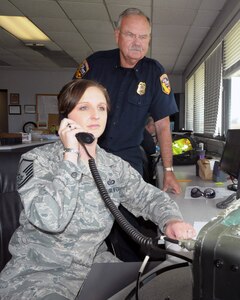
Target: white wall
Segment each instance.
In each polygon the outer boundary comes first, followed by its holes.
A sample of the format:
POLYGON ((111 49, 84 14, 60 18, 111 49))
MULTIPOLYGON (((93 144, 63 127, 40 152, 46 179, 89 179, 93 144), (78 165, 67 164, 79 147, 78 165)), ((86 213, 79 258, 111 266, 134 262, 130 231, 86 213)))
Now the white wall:
MULTIPOLYGON (((19 93, 20 97, 20 102, 22 113, 21 115, 8 115, 9 128, 9 132, 17 132, 22 131, 22 128, 25 123, 30 121, 35 122, 37 121, 37 115, 33 114, 24 114, 24 105, 36 105, 36 94, 58 94, 63 85, 72 79, 75 69, 70 69, 66 71, 52 72, 46 71, 22 71, 18 70, 14 71, 4 70, 0 70, 0 89, 8 89, 8 97, 12 93, 19 93)), ((170 76, 170 80, 172 88, 175 93, 182 93, 182 77, 173 75, 174 76, 170 76)), ((9 98, 8 101, 9 104, 9 98)))
MULTIPOLYGON (((20 97, 20 102, 22 114, 20 115, 8 115, 9 128, 9 132, 17 132, 22 131, 23 124, 30 121, 37 122, 37 115, 33 114, 24 114, 24 105, 36 105, 36 94, 58 94, 63 85, 72 79, 75 69, 64 71, 59 72, 31 71, 21 71, 17 70, 13 71, 4 70, 0 70, 0 89, 8 89, 8 98, 11 93, 19 93, 20 97)), ((8 101, 9 104, 9 98, 8 101)))
POLYGON ((182 81, 182 76, 180 75, 169 75, 169 79, 170 81, 171 87, 174 93, 184 93, 184 91, 182 81))

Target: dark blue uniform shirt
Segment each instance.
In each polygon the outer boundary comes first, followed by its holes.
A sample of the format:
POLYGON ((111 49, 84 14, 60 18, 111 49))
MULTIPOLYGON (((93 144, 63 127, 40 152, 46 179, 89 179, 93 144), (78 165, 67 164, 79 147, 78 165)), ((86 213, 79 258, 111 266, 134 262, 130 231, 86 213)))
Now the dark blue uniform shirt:
POLYGON ((165 73, 164 68, 155 60, 145 57, 133 68, 124 68, 120 66, 120 61, 119 48, 114 50, 102 51, 97 52, 88 57, 79 67, 76 72, 74 78, 78 78, 91 79, 97 81, 107 88, 111 102, 111 106, 106 128, 104 133, 99 140, 99 145, 107 151, 117 155, 127 161, 142 174, 142 161, 141 154, 139 147, 143 139, 143 133, 148 113, 156 121, 177 112, 178 110, 172 91, 168 94, 164 91, 159 78, 165 73))

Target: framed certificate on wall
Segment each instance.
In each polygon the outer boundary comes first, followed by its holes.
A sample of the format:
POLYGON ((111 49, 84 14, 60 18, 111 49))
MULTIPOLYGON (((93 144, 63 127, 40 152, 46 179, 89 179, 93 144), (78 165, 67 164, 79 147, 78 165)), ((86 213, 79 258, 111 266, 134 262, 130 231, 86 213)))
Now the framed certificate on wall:
POLYGON ((9 115, 21 115, 21 106, 19 105, 9 105, 9 115))

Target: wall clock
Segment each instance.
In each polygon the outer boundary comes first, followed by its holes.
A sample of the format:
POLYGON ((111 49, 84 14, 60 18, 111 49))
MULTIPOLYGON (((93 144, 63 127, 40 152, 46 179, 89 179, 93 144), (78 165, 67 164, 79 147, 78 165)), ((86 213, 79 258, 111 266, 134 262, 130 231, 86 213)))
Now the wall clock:
POLYGON ((23 127, 23 132, 28 133, 30 133, 33 129, 37 128, 37 124, 33 122, 28 122, 24 124, 23 127))

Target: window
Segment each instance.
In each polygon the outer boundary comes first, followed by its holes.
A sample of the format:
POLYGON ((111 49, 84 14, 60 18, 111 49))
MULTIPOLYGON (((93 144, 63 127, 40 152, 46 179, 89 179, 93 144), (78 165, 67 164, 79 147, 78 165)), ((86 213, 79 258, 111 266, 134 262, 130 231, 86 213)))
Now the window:
POLYGON ((229 124, 229 129, 239 129, 240 127, 240 76, 238 77, 232 77, 230 83, 231 81, 231 97, 230 95, 231 100, 229 124))
POLYGON ((239 63, 240 59, 240 21, 238 21, 238 22, 230 31, 226 36, 223 41, 224 47, 224 67, 225 75, 230 73, 230 72, 234 70, 235 66, 239 63))
POLYGON ((226 90, 226 97, 225 101, 228 103, 228 107, 226 104, 225 126, 226 130, 231 129, 240 128, 240 117, 239 113, 240 109, 240 20, 231 30, 226 36, 223 41, 224 49, 224 72, 225 84, 224 86, 226 90))
POLYGON ((240 128, 240 46, 240 21, 238 21, 223 39, 219 43, 216 47, 203 61, 197 69, 186 82, 185 87, 185 126, 187 130, 192 130, 196 133, 203 134, 210 137, 220 136, 225 135, 228 129, 240 128))

